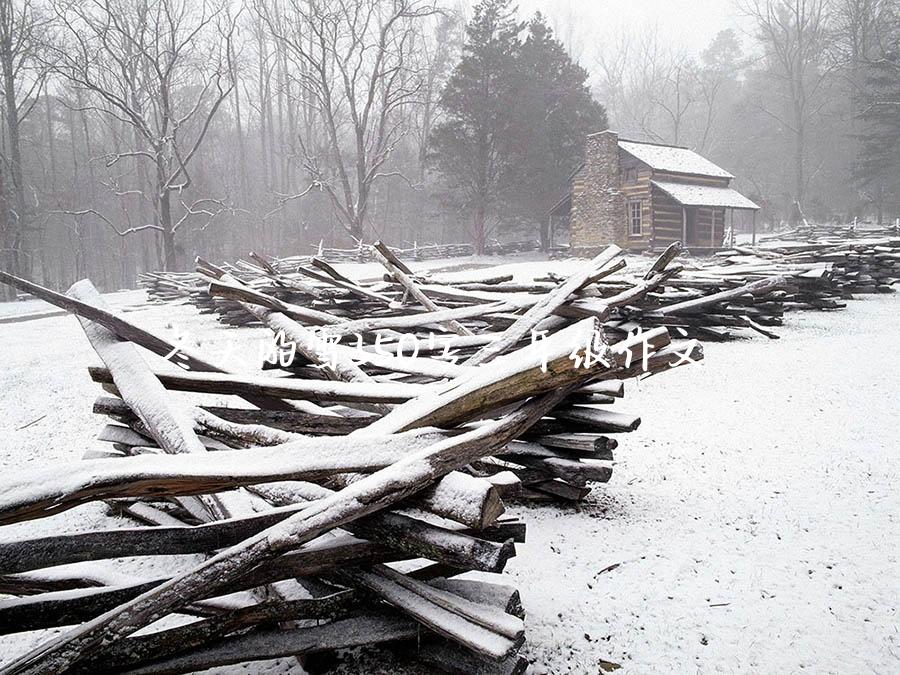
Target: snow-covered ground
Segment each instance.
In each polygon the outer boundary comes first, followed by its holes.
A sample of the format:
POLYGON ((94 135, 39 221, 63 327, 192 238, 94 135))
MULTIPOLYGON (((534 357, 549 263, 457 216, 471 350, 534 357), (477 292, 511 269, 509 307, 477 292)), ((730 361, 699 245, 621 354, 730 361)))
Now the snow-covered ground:
MULTIPOLYGON (((900 629, 896 610, 900 596, 900 354, 900 296, 879 296, 853 301, 844 312, 790 314, 777 342, 761 338, 706 346, 706 362, 629 385, 625 400, 615 407, 642 414, 641 429, 621 437, 613 479, 578 509, 549 506, 515 508, 529 523, 528 541, 507 568, 528 609, 528 648, 536 673, 598 673, 601 660, 617 663, 632 673, 881 673, 900 672, 900 629)), ((98 362, 74 318, 60 316, 0 325, 0 470, 80 457, 102 424, 90 411, 99 388, 88 379, 86 367, 98 362)), ((129 319, 175 338, 182 335, 244 367, 251 367, 270 334, 266 330, 231 330, 185 306, 142 306, 142 294, 133 292, 114 299, 117 308, 132 307, 129 319)), ((101 505, 89 505, 46 519, 4 529, 4 533, 35 534, 62 527, 69 530, 95 527, 107 517, 101 505)), ((0 637, 0 660, 6 660, 47 636, 28 634, 0 637)), ((165 561, 130 560, 124 569, 147 575, 165 561)), ((570 261, 528 265, 529 270, 565 272, 570 261)), ((23 309, 0 306, 0 317, 23 309)), ((239 672, 264 672, 253 665, 239 672)), ((363 660, 359 672, 371 672, 363 660)))
POLYGON ((597 673, 599 658, 618 663, 635 673, 900 673, 900 451, 900 296, 868 296, 839 313, 791 313, 777 342, 762 339, 705 345, 705 362, 630 385, 621 407, 642 414, 641 428, 621 438, 613 479, 580 509, 520 508, 529 525, 528 544, 507 568, 521 590, 528 615, 529 648, 538 673, 597 673))

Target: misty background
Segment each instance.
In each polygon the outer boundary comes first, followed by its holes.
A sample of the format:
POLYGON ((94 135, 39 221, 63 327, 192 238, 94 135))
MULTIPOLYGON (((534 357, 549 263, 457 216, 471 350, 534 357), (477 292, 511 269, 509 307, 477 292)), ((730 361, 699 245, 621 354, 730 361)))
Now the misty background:
POLYGON ((353 248, 360 239, 402 246, 463 242, 537 239, 547 210, 563 195, 568 175, 579 163, 585 134, 611 127, 627 138, 688 146, 736 174, 735 187, 762 206, 759 223, 768 229, 799 221, 893 221, 900 213, 900 0, 610 0, 442 2, 438 0, 0 0, 0 83, 3 133, 0 142, 0 267, 58 289, 86 275, 104 290, 133 286, 139 271, 189 269, 194 255, 229 261, 252 251, 272 255, 313 254, 317 245, 353 248))

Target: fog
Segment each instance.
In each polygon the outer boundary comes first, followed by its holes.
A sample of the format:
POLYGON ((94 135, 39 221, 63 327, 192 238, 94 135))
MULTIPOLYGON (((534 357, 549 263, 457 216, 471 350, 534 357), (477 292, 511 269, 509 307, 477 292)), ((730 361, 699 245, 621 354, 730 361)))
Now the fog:
POLYGON ((398 246, 474 242, 539 240, 550 208, 565 195, 589 133, 611 128, 625 138, 689 147, 735 176, 734 187, 761 206, 758 227, 772 230, 798 222, 892 221, 900 215, 900 123, 900 24, 897 0, 655 0, 476 2, 428 0, 245 0, 241 1, 135 0, 0 0, 0 39, 11 46, 0 55, 3 86, 0 185, 0 267, 59 288, 88 275, 104 290, 132 286, 141 271, 190 269, 194 255, 230 261, 253 249, 265 254, 308 255, 320 245, 349 248, 379 239, 398 246))

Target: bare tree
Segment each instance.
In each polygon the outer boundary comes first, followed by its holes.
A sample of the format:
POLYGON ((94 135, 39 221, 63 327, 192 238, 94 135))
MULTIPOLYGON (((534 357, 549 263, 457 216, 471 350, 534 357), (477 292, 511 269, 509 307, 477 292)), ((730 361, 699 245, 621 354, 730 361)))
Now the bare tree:
POLYGON ((614 37, 600 46, 594 60, 594 69, 597 80, 597 97, 604 102, 611 122, 623 131, 629 114, 629 88, 626 83, 630 73, 630 68, 635 50, 635 36, 623 27, 613 32, 614 37))
POLYGON ((900 17, 900 8, 896 0, 832 0, 832 9, 835 39, 831 43, 831 55, 838 64, 844 66, 854 88, 861 87, 861 67, 873 62, 890 49, 890 37, 896 29, 897 22, 900 17))
POLYGON ((698 98, 696 64, 683 50, 675 49, 661 41, 658 25, 638 31, 623 29, 616 32, 616 39, 597 55, 596 65, 600 75, 599 90, 611 117, 623 132, 640 134, 654 141, 680 143, 684 141, 684 133, 693 107, 698 98))
POLYGON ((372 188, 380 180, 392 177, 407 178, 401 171, 384 169, 392 152, 408 130, 409 119, 404 110, 415 102, 422 87, 423 78, 412 57, 420 22, 437 11, 430 0, 287 0, 277 7, 262 2, 258 8, 268 29, 287 55, 292 65, 290 76, 320 119, 323 137, 320 144, 316 138, 297 137, 303 166, 311 182, 300 194, 305 194, 310 188, 323 190, 328 196, 341 224, 352 237, 362 240, 372 188))
POLYGON ((734 30, 727 29, 719 32, 710 45, 700 56, 701 65, 697 72, 697 80, 698 102, 702 109, 699 125, 697 148, 701 153, 710 148, 719 117, 727 103, 723 97, 727 96, 729 88, 733 89, 741 66, 741 49, 734 30))
POLYGON ((460 16, 452 13, 439 13, 435 18, 430 30, 422 32, 417 38, 414 53, 417 63, 416 69, 423 74, 422 84, 415 106, 410 110, 418 155, 418 181, 423 181, 428 162, 427 156, 431 134, 439 115, 439 106, 440 96, 461 49, 462 41, 462 28, 460 16))
POLYGON ((683 141, 684 128, 690 112, 698 97, 697 86, 698 77, 696 65, 685 53, 679 52, 659 61, 660 78, 658 82, 650 84, 647 88, 648 99, 657 107, 670 130, 668 140, 677 145, 683 141))
POLYGON ((768 74, 777 82, 785 104, 784 111, 765 108, 764 112, 776 119, 794 135, 794 201, 798 211, 804 200, 808 178, 806 174, 807 131, 810 121, 819 111, 824 103, 823 89, 828 80, 830 68, 825 58, 828 45, 829 0, 742 0, 744 12, 755 21, 759 38, 764 48, 768 74))
MULTIPOLYGON (((74 86, 90 95, 83 108, 133 131, 133 136, 121 139, 125 147, 104 153, 105 166, 112 171, 122 160, 133 159, 149 164, 150 195, 140 195, 152 203, 155 221, 121 229, 109 218, 94 214, 122 236, 146 230, 158 231, 163 243, 162 263, 167 270, 177 268, 176 235, 182 225, 198 216, 206 223, 227 208, 224 200, 205 197, 186 199, 192 183, 190 168, 221 105, 235 85, 227 60, 235 25, 221 4, 206 0, 158 0, 152 4, 141 0, 98 0, 92 3, 58 2, 55 7, 66 37, 58 48, 57 69, 74 86)), ((126 196, 114 178, 107 183, 117 195, 126 196)), ((93 212, 92 207, 72 210, 75 215, 93 212)))
POLYGON ((3 165, 0 169, 0 198, 2 205, 0 216, 0 260, 15 274, 21 273, 23 243, 30 217, 22 160, 21 126, 34 109, 46 79, 47 72, 42 54, 44 47, 44 36, 47 20, 39 15, 31 0, 0 0, 0 73, 3 98, 3 116, 5 136, 2 155, 3 165))

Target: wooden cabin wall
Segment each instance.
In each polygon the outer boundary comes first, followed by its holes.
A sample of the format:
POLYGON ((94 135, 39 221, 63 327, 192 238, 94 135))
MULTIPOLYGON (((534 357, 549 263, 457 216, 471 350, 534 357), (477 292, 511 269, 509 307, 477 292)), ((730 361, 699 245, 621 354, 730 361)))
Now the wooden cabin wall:
MULTIPOLYGON (((682 206, 668 195, 655 188, 653 192, 654 218, 654 233, 653 248, 659 248, 667 246, 675 241, 682 241, 683 229, 682 206)), ((697 220, 693 235, 693 239, 684 243, 688 246, 700 248, 720 247, 724 236, 725 218, 725 209, 720 207, 695 207, 697 211, 697 220), (714 228, 711 241, 711 228, 714 228)))
MULTIPOLYGON (((653 220, 653 231, 652 248, 661 248, 682 239, 683 231, 683 217, 681 205, 657 187, 652 190, 653 220)), ((689 246, 700 248, 720 247, 724 238, 725 218, 725 209, 721 207, 697 207, 697 221, 692 240, 684 243, 689 246)), ((702 185, 718 187, 730 187, 730 178, 724 178, 678 174, 655 171, 652 176, 652 180, 692 185, 702 185)))
POLYGON ((653 207, 653 248, 663 248, 674 242, 682 239, 683 227, 682 206, 667 194, 658 189, 653 189, 652 201, 653 207))
POLYGON ((725 231, 726 209, 723 207, 717 207, 712 209, 714 220, 714 227, 713 246, 717 248, 721 247, 723 243, 725 231))
POLYGON ((729 187, 731 179, 717 177, 701 176, 686 174, 670 173, 659 171, 654 171, 652 179, 663 182, 670 182, 695 185, 702 185, 718 187, 729 187))
POLYGON ((622 240, 628 250, 641 251, 650 248, 653 231, 653 206, 652 197, 653 191, 650 182, 653 177, 653 170, 624 152, 620 152, 620 189, 626 200, 625 227, 625 235, 622 240), (632 235, 628 202, 637 199, 642 200, 642 234, 638 236, 632 235), (636 181, 632 183, 626 182, 626 176, 629 169, 635 169, 637 173, 636 181))
POLYGON ((724 234, 724 227, 725 209, 720 207, 697 207, 697 223, 694 234, 694 239, 687 243, 696 247, 712 248, 721 246, 724 234))
MULTIPOLYGON (((684 184, 723 187, 729 187, 731 179, 656 171, 625 152, 619 151, 619 190, 623 197, 625 212, 622 216, 621 226, 616 225, 616 243, 631 251, 663 248, 676 241, 683 240, 683 221, 682 206, 667 194, 651 185, 651 180, 684 184), (642 200, 642 234, 638 236, 631 235, 628 202, 637 199, 642 200), (627 173, 632 169, 636 170, 636 181, 626 182, 627 173)), ((716 248, 721 246, 724 236, 726 213, 723 207, 698 207, 693 240, 685 243, 698 249, 716 248)), ((572 186, 573 204, 576 197, 584 191, 586 178, 583 170, 573 175, 572 186)), ((553 227, 557 232, 565 230, 567 218, 554 218, 553 227)))

